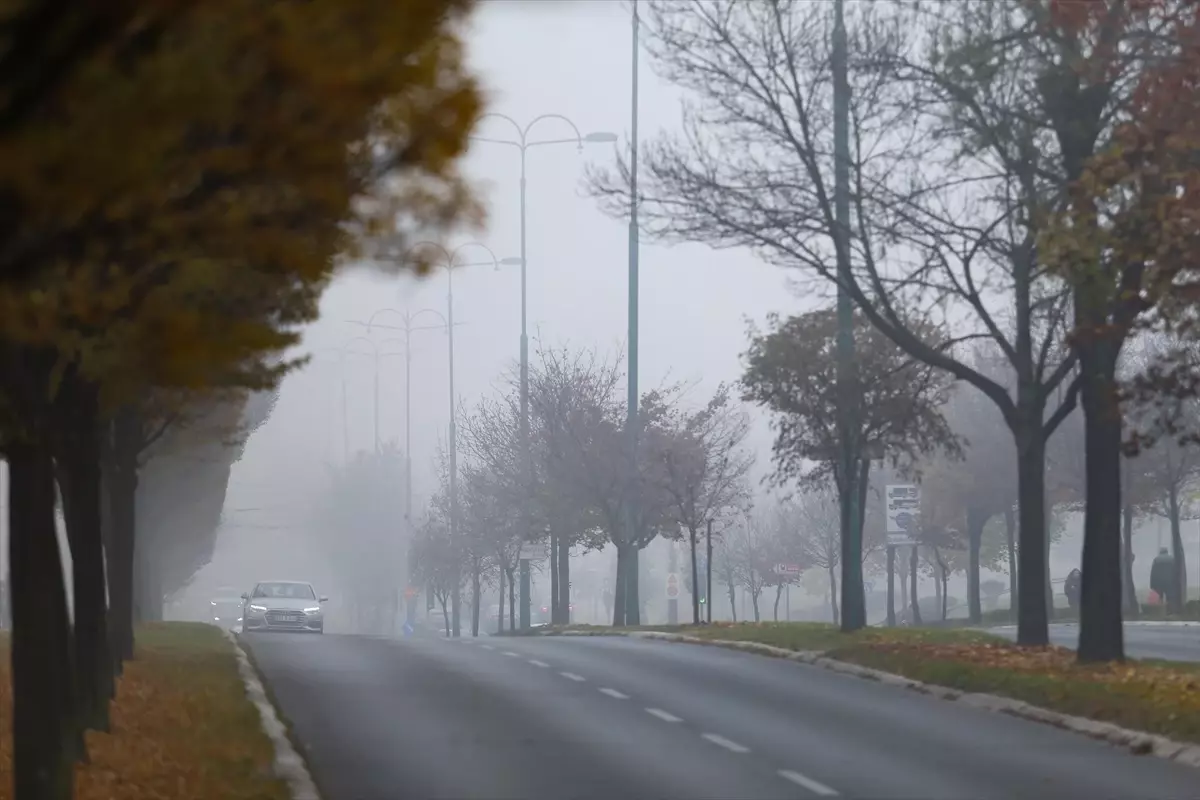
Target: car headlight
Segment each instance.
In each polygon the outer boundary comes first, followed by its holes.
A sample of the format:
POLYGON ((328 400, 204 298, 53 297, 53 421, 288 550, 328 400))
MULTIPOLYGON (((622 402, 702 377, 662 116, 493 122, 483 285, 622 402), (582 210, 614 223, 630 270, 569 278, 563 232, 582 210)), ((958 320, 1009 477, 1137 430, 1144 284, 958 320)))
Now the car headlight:
POLYGON ((252 604, 248 607, 250 611, 261 612, 266 612, 267 608, 262 605, 258 605, 252 604))
POLYGON ((309 608, 305 608, 304 611, 307 614, 316 614, 321 612, 321 607, 311 607, 309 608))

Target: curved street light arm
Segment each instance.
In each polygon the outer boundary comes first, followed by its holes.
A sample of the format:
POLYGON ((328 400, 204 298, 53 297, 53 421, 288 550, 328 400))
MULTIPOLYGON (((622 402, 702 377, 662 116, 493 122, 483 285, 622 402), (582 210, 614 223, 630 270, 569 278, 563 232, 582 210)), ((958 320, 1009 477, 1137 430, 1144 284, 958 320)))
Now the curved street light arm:
POLYGON ((373 355, 378 358, 378 347, 374 341, 364 336, 357 336, 345 342, 339 349, 343 361, 346 355, 373 355), (371 346, 372 353, 357 352, 349 350, 349 346, 359 341, 365 342, 371 346))
MULTIPOLYGON (((501 112, 488 112, 481 115, 477 120, 477 123, 489 118, 495 118, 503 120, 509 123, 516 132, 519 139, 515 142, 503 142, 503 140, 494 140, 498 142, 513 144, 519 147, 524 147, 525 135, 527 128, 523 130, 520 124, 513 118, 501 112)), ((481 137, 471 137, 474 138, 483 138, 481 137)))
MULTIPOLYGON (((407 324, 410 319, 406 312, 402 312, 394 308, 388 307, 379 309, 372 313, 365 324, 368 334, 371 332, 376 318, 380 315, 386 313, 391 313, 399 316, 407 324)), ((362 324, 354 320, 355 324, 362 324)))
POLYGON ((573 121, 563 115, 555 113, 546 113, 538 116, 531 120, 525 127, 522 133, 522 140, 523 144, 527 142, 528 133, 538 122, 549 119, 556 119, 566 123, 575 132, 575 140, 581 149, 583 142, 583 135, 573 121))

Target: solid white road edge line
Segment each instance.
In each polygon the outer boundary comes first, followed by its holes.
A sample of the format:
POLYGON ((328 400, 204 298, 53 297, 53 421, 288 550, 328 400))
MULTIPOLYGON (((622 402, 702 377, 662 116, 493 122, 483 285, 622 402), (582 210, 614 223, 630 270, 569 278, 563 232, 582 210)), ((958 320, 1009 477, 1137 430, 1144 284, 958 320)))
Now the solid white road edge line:
POLYGON ((577 682, 581 682, 586 681, 584 677, 574 673, 568 672, 561 672, 560 674, 564 677, 577 682))
POLYGON ((793 651, 759 643, 730 640, 712 640, 665 632, 635 631, 626 633, 606 634, 646 639, 657 639, 705 645, 765 654, 799 663, 817 666, 831 671, 911 690, 944 700, 955 701, 980 709, 1008 715, 1052 726, 1126 749, 1138 755, 1150 755, 1200 769, 1200 746, 1173 740, 1151 733, 1124 728, 1114 724, 1056 712, 1015 699, 984 693, 966 693, 946 687, 917 681, 898 675, 829 658, 818 651, 793 651))
POLYGON ((779 770, 777 774, 789 781, 804 788, 817 795, 830 797, 839 795, 835 790, 800 773, 790 770, 779 770))
POLYGON ((287 784, 292 800, 320 800, 320 795, 303 759, 295 749, 287 734, 286 729, 269 699, 262 682, 234 634, 225 631, 234 649, 240 675, 243 681, 248 699, 253 703, 259 712, 264 733, 271 740, 274 751, 273 772, 287 784))
POLYGON ((749 752, 749 748, 722 736, 712 733, 704 733, 700 736, 708 741, 735 753, 745 753, 749 752))
POLYGON ((531 659, 528 663, 535 666, 542 668, 548 668, 549 664, 545 662, 535 659, 531 659))
POLYGON ((660 709, 648 707, 643 710, 659 719, 669 723, 676 723, 683 722, 681 718, 660 709))
POLYGON ((629 698, 629 696, 617 690, 605 687, 601 687, 598 691, 610 697, 623 700, 629 698))

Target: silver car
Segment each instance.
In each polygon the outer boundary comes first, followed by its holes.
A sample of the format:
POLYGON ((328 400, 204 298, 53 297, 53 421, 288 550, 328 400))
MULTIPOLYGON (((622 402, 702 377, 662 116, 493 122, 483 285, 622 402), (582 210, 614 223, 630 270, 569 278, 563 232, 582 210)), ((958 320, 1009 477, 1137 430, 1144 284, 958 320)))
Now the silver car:
POLYGON ((323 609, 321 604, 328 601, 327 597, 317 595, 311 583, 298 581, 265 581, 257 584, 251 592, 241 596, 245 604, 242 616, 242 628, 244 632, 257 631, 287 631, 323 633, 323 609))

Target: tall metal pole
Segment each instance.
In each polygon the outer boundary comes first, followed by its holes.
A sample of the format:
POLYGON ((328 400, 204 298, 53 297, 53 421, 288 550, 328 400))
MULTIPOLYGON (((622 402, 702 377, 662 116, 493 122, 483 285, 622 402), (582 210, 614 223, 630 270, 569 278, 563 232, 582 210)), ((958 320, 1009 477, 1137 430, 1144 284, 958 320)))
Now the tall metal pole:
POLYGON ((343 352, 341 363, 342 414, 343 463, 349 463, 349 439, 348 416, 348 395, 345 371, 345 357, 343 352))
MULTIPOLYGON (((520 432, 526 495, 524 505, 526 535, 532 534, 532 515, 531 511, 533 478, 529 412, 529 363, 527 325, 527 245, 526 222, 526 145, 522 137, 520 152, 519 210, 520 214, 520 323, 521 327, 519 347, 520 361, 520 432)), ((519 562, 520 628, 525 631, 531 627, 531 572, 529 559, 521 558, 519 562)))
POLYGON ((626 434, 628 438, 629 478, 630 483, 625 505, 626 544, 631 554, 627 569, 620 571, 624 583, 619 589, 622 593, 623 619, 619 621, 624 625, 639 624, 639 611, 636 599, 638 584, 637 552, 636 548, 638 513, 634 506, 633 489, 637 474, 638 420, 638 270, 639 266, 638 195, 638 85, 639 17, 637 0, 632 1, 632 15, 631 156, 630 215, 628 235, 628 361, 626 434))
POLYGON ((380 401, 379 381, 380 375, 380 355, 376 350, 374 360, 373 396, 374 394, 373 425, 374 451, 377 455, 380 453, 380 430, 379 423, 380 401))
POLYGON ((838 275, 837 298, 837 339, 836 343, 840 463, 842 479, 842 615, 841 626, 844 631, 858 630, 866 625, 861 562, 861 529, 858 523, 858 480, 860 453, 858 447, 858 426, 854 377, 853 304, 848 288, 852 279, 850 252, 849 110, 848 47, 844 15, 844 0, 835 0, 831 67, 833 75, 835 182, 835 231, 838 275))
MULTIPOLYGON (((457 454, 455 392, 454 385, 454 344, 453 285, 452 277, 454 265, 451 260, 447 265, 448 286, 447 309, 450 419, 449 426, 449 498, 450 508, 449 521, 451 542, 455 548, 458 544, 457 531, 458 504, 457 499, 457 454)), ((461 608, 459 570, 461 568, 456 558, 456 581, 452 601, 452 635, 457 638, 460 634, 461 608)))
POLYGON ((411 334, 412 330, 409 316, 405 313, 405 401, 404 434, 405 464, 405 508, 406 534, 411 547, 407 561, 407 586, 405 607, 406 611, 406 623, 411 627, 415 621, 415 610, 416 596, 410 596, 410 591, 414 589, 413 572, 413 560, 411 550, 414 528, 412 500, 411 420, 411 334))

